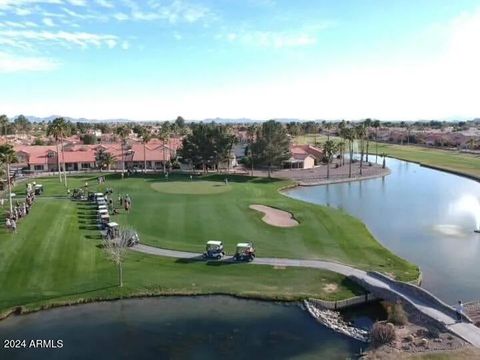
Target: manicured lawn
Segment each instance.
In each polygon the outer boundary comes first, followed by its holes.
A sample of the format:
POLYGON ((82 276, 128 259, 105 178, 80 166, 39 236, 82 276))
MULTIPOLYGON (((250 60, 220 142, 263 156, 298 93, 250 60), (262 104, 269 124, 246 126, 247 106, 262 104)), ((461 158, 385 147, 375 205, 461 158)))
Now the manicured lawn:
MULTIPOLYGON (((242 264, 224 265, 200 262, 193 263, 129 252, 125 267, 125 288, 116 288, 117 276, 115 266, 107 261, 99 246, 102 241, 96 228, 94 207, 85 203, 74 202, 64 198, 65 190, 55 177, 36 181, 44 184, 46 191, 35 203, 30 215, 19 222, 17 234, 7 233, 4 227, 0 229, 0 311, 16 306, 38 307, 45 303, 95 298, 109 298, 139 294, 190 294, 223 293, 281 299, 297 299, 311 296, 327 299, 340 299, 359 293, 359 289, 341 276, 329 272, 305 269, 279 269, 242 264), (339 284, 338 292, 328 293, 324 288, 329 283, 339 284)), ((230 254, 238 241, 254 240, 259 256, 279 256, 295 258, 326 258, 352 264, 365 269, 375 269, 396 274, 401 279, 414 279, 418 273, 416 267, 395 256, 376 242, 361 222, 337 210, 317 206, 290 199, 278 193, 277 189, 287 183, 267 180, 229 177, 229 185, 225 185, 223 176, 211 176, 206 179, 194 179, 192 185, 187 177, 173 176, 167 181, 161 176, 137 176, 121 180, 113 175, 107 177, 107 183, 99 188, 112 187, 116 204, 118 193, 129 194, 132 199, 132 209, 128 215, 123 210, 113 220, 138 230, 142 242, 156 246, 202 252, 207 239, 223 240, 230 254), (261 221, 262 214, 248 208, 251 203, 264 204, 291 211, 300 222, 298 227, 285 229, 270 226, 261 221), (208 194, 181 194, 196 189, 201 192, 218 187, 227 191, 208 194), (180 189, 177 194, 172 194, 172 189, 180 189)), ((94 176, 69 178, 70 187, 81 187, 87 182, 91 191, 98 187, 94 176)), ((23 193, 24 185, 18 185, 17 194, 23 193)))
MULTIPOLYGON (((409 145, 401 145, 378 143, 378 154, 384 152, 389 156, 408 161, 417 162, 422 164, 463 174, 480 178, 480 156, 453 151, 409 145)), ((316 141, 323 143, 327 139, 324 135, 307 134, 295 137, 295 142, 299 144, 310 144, 314 145, 316 141)), ((371 141, 369 149, 370 153, 375 153, 375 142, 371 141)), ((334 137, 331 139, 340 140, 340 138, 334 137)))
MULTIPOLYGON (((403 160, 418 162, 423 164, 440 168, 480 178, 480 156, 452 151, 435 149, 416 146, 401 145, 383 144, 379 144, 378 149, 379 153, 384 152, 388 155, 403 160)), ((371 145, 371 151, 375 151, 374 143, 371 145)))

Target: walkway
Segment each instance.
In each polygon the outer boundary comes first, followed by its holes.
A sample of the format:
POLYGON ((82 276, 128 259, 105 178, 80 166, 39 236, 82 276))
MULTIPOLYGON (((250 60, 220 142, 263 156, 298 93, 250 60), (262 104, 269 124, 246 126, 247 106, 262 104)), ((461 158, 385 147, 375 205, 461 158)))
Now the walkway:
MULTIPOLYGON (((478 328, 470 322, 457 323, 455 319, 455 313, 453 309, 431 294, 421 288, 396 281, 376 273, 371 273, 338 263, 326 261, 276 258, 257 258, 250 264, 259 265, 266 265, 284 267, 302 267, 322 269, 338 273, 351 278, 373 292, 382 292, 408 303, 425 315, 439 322, 452 332, 471 344, 480 348, 480 328, 478 328)), ((135 251, 152 255, 179 258, 197 259, 201 262, 202 254, 187 252, 163 249, 140 244, 131 249, 135 251)), ((233 261, 232 257, 227 257, 220 261, 233 261)))

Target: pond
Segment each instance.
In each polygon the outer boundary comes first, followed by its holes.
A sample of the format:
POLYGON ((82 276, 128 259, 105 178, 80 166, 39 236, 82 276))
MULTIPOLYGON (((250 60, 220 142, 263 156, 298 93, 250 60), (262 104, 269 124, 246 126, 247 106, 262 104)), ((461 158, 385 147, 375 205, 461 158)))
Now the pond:
POLYGON ((345 359, 359 353, 364 344, 338 334, 322 326, 297 304, 286 304, 239 299, 223 296, 205 296, 201 297, 175 297, 136 299, 97 303, 54 309, 26 315, 9 317, 0 323, 0 339, 26 339, 28 347, 30 339, 62 340, 64 347, 57 349, 19 349, 11 350, 0 348, 0 359, 100 359, 146 358, 169 359, 310 359, 345 359))
POLYGON ((337 207, 361 219, 379 241, 396 254, 420 266, 423 273, 423 287, 431 291, 445 301, 452 304, 460 299, 464 301, 480 299, 480 233, 474 233, 480 218, 480 183, 463 177, 423 167, 416 164, 394 159, 387 159, 387 165, 391 170, 391 174, 382 178, 355 182, 309 187, 299 187, 286 192, 289 196, 314 203, 337 207))

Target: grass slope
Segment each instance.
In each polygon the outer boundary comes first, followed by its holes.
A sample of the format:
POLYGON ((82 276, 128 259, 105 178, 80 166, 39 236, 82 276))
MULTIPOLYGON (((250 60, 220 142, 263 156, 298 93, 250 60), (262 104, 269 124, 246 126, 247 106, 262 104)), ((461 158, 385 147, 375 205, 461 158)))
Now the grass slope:
MULTIPOLYGON (((384 152, 388 155, 399 159, 416 162, 427 165, 475 177, 480 179, 480 156, 452 151, 428 148, 418 146, 383 144, 379 144, 378 149, 379 153, 384 152)), ((369 148, 375 152, 374 145, 369 148)))
MULTIPOLYGON (((37 180, 45 185, 46 191, 35 203, 30 215, 20 222, 16 234, 7 233, 4 228, 0 228, 0 311, 22 305, 28 308, 35 308, 49 303, 82 301, 86 299, 112 298, 143 294, 196 294, 219 293, 278 299, 297 299, 307 297, 330 299, 346 298, 359 293, 359 288, 343 277, 326 271, 303 269, 276 269, 268 266, 232 265, 220 265, 216 263, 194 263, 134 253, 129 253, 125 266, 125 288, 117 288, 117 274, 113 264, 107 261, 100 247, 101 239, 95 225, 95 209, 87 204, 70 201, 64 197, 65 191, 56 178, 37 180), (338 284, 338 291, 329 294, 323 287, 331 283, 338 284)), ((400 278, 411 279, 417 275, 417 268, 395 256, 378 244, 359 221, 337 210, 321 207, 290 199, 278 193, 277 188, 287 183, 260 179, 230 178, 229 191, 223 193, 195 195, 171 194, 153 190, 151 185, 173 187, 175 183, 185 187, 184 181, 191 181, 184 177, 165 179, 152 176, 121 180, 109 175, 106 186, 114 188, 116 196, 127 193, 132 197, 133 206, 130 215, 123 212, 114 220, 138 229, 142 242, 157 246, 201 252, 207 239, 222 239, 227 245, 227 251, 232 252, 237 241, 254 240, 260 256, 279 256, 303 258, 329 258, 353 264, 366 269, 376 269, 397 274, 400 278), (277 207, 293 212, 301 224, 297 228, 283 229, 273 227, 262 222, 260 214, 247 207, 254 202, 277 207)), ((90 190, 97 188, 95 176, 70 178, 70 187, 83 186, 87 180, 90 190)), ((207 180, 223 186, 223 178, 212 176, 207 180)), ((19 186, 16 190, 21 193, 24 186, 19 186)))
MULTIPOLYGON (((480 179, 480 156, 448 150, 444 150, 419 146, 407 145, 402 145, 378 143, 378 154, 384 152, 389 156, 408 161, 417 162, 425 165, 474 177, 480 179)), ((315 144, 315 142, 323 143, 327 138, 323 135, 309 134, 295 137, 295 142, 301 144, 315 144)), ((370 142, 369 153, 375 153, 375 142, 370 142)), ((340 140, 340 138, 334 137, 331 139, 340 140)))

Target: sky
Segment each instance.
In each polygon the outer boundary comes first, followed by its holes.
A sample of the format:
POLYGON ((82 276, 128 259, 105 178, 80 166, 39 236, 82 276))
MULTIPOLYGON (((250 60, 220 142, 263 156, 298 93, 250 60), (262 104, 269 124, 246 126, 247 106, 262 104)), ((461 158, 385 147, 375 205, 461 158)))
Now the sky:
POLYGON ((39 116, 57 115, 95 119, 170 120, 182 115, 185 119, 230 118, 271 119, 276 118, 355 120, 369 117, 384 120, 459 119, 480 117, 480 0, 468 0, 171 0, 0 0, 0 112, 12 117, 21 114, 39 116))

